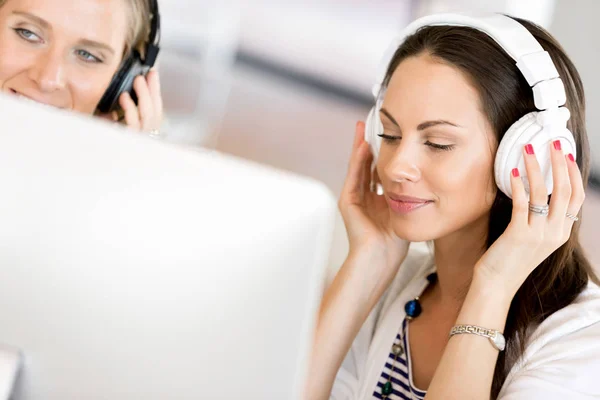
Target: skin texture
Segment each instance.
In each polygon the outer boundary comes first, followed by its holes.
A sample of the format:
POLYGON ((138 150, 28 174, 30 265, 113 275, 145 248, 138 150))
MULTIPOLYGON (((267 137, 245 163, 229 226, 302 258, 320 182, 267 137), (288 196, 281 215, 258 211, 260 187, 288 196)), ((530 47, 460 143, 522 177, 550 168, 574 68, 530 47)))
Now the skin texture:
POLYGON ((391 222, 396 235, 410 241, 419 241, 439 239, 445 237, 452 241, 461 240, 460 236, 469 235, 487 229, 488 215, 497 189, 493 181, 493 157, 496 145, 492 130, 480 108, 477 92, 457 69, 433 59, 427 55, 410 58, 401 63, 393 75, 388 88, 380 115, 384 128, 384 136, 377 168, 388 202, 390 193, 415 197, 432 201, 429 205, 409 214, 390 213, 391 222), (422 129, 422 123, 442 120, 458 126, 439 124, 422 129), (444 151, 437 146, 450 146, 444 151))

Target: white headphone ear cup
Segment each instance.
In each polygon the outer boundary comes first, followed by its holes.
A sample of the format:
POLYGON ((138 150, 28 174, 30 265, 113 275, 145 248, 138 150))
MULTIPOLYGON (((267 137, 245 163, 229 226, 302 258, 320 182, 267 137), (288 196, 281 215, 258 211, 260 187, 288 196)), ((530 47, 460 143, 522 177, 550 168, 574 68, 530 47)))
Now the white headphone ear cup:
POLYGON ((537 112, 532 112, 523 116, 508 129, 501 141, 498 148, 495 159, 494 168, 495 180, 498 188, 510 198, 512 198, 512 189, 510 181, 510 175, 513 168, 519 168, 522 176, 525 172, 523 167, 522 152, 523 146, 529 143, 531 138, 543 128, 537 122, 537 112))
POLYGON ((565 154, 572 154, 576 157, 576 147, 574 138, 571 132, 563 126, 553 126, 547 129, 539 123, 539 112, 532 112, 525 115, 509 128, 501 142, 497 151, 494 169, 496 182, 500 190, 504 192, 508 197, 512 199, 512 189, 510 181, 510 175, 513 168, 519 169, 528 197, 529 195, 529 182, 523 156, 523 147, 527 144, 532 144, 545 181, 547 191, 550 195, 553 190, 553 185, 551 159, 551 142, 555 140, 561 140, 562 149, 565 154))

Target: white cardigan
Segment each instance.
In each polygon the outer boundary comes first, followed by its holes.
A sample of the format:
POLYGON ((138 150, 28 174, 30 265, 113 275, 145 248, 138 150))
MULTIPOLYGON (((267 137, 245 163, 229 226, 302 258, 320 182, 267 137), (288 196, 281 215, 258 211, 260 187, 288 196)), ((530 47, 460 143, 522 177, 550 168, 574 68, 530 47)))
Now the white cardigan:
MULTIPOLYGON (((499 400, 553 400, 600 399, 600 288, 591 282, 572 304, 554 313, 535 329, 530 337, 523 358, 512 367, 499 395, 499 400)), ((331 400, 362 400, 371 398, 395 337, 405 316, 404 305, 407 301, 421 294, 428 283, 426 279, 427 275, 435 270, 432 256, 428 252, 411 250, 392 284, 361 328, 339 370, 331 394, 331 400)))

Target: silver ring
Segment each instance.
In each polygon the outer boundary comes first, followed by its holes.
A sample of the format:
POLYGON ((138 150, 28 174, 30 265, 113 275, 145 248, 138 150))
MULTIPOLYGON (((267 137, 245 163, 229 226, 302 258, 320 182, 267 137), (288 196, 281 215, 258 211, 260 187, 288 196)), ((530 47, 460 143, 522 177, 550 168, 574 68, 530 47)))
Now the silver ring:
POLYGON ((148 132, 149 136, 154 137, 159 137, 161 136, 161 132, 157 129, 153 129, 148 132))
POLYGON ((568 214, 567 212, 566 217, 576 222, 577 221, 579 221, 579 218, 576 216, 569 213, 568 214))
POLYGON ((544 205, 539 205, 529 204, 529 211, 535 214, 542 216, 547 216, 549 213, 549 206, 548 204, 544 205))

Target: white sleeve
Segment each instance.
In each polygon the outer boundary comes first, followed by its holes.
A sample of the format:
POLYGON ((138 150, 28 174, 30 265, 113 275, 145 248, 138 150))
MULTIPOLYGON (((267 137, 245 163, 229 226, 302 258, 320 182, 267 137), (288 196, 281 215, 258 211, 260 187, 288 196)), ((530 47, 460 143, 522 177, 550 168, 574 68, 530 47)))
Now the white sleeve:
POLYGON ((504 386, 497 400, 575 400, 600 399, 600 323, 596 323, 544 346, 531 357, 520 371, 504 386))

